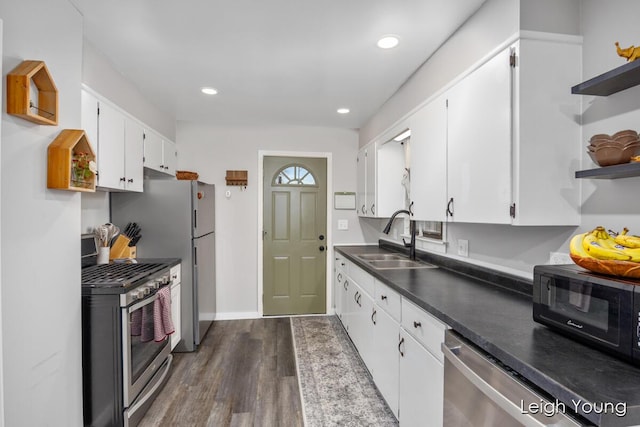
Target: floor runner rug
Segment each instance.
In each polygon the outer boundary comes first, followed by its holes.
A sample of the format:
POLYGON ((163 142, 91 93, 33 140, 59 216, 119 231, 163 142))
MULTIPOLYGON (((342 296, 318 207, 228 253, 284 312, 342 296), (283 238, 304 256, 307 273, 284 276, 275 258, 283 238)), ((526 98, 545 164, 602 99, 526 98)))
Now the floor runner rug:
POLYGON ((376 388, 370 375, 336 316, 314 316, 312 317, 292 317, 291 321, 296 357, 297 366, 306 427, 351 426, 398 426, 397 421, 376 388))

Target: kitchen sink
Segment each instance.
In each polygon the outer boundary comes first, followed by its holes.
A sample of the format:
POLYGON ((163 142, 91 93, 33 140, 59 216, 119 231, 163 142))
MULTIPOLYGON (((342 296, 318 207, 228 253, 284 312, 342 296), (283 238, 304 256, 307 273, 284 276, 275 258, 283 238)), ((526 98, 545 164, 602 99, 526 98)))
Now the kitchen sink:
POLYGON ((364 261, 372 267, 379 270, 386 269, 408 269, 431 268, 438 268, 434 265, 409 259, 405 255, 386 253, 377 253, 375 254, 364 254, 354 255, 358 258, 364 261))
POLYGON ((376 254, 363 254, 357 255, 355 256, 367 262, 371 261, 388 260, 406 260, 408 259, 404 256, 396 254, 383 254, 380 253, 376 254))

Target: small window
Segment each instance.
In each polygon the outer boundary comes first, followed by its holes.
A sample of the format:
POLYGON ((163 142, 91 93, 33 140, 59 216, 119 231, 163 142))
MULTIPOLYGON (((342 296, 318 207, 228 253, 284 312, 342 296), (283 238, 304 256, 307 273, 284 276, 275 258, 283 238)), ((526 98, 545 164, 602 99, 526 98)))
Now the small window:
POLYGON ((442 240, 443 234, 443 223, 434 221, 424 221, 422 231, 422 237, 433 238, 431 239, 442 240))
POLYGON ((316 186, 316 180, 312 173, 304 167, 299 165, 290 165, 280 170, 275 176, 273 184, 276 185, 303 186, 316 186))

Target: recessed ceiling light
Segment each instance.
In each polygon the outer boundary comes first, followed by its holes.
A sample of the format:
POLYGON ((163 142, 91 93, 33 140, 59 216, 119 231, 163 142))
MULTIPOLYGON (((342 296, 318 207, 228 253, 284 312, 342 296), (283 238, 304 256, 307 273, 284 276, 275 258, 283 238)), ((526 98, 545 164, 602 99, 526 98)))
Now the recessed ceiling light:
POLYGON ((346 114, 350 112, 351 111, 347 108, 339 108, 338 110, 337 108, 337 113, 342 114, 346 114))
POLYGON ((214 95, 218 93, 218 92, 215 88, 209 87, 203 87, 202 89, 201 87, 201 92, 208 95, 214 95))
POLYGON ((384 36, 378 40, 377 45, 379 48, 386 49, 390 49, 395 47, 399 44, 399 40, 398 36, 392 35, 386 35, 384 36))

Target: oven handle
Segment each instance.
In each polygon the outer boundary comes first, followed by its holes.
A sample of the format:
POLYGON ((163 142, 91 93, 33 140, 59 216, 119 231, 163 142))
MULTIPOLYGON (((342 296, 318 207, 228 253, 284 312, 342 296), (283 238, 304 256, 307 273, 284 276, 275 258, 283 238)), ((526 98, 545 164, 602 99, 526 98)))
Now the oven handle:
POLYGON ((158 297, 157 292, 150 296, 146 297, 138 302, 128 307, 127 308, 127 313, 130 314, 138 309, 155 301, 158 297))
MULTIPOLYGON (((490 399, 519 423, 528 427, 561 426, 578 426, 566 417, 553 417, 549 418, 549 423, 543 422, 522 411, 520 407, 488 383, 479 375, 459 358, 457 355, 467 347, 464 343, 459 342, 451 348, 444 343, 441 344, 441 348, 447 361, 449 361, 457 370, 461 374, 483 393, 486 397, 490 399)), ((465 354, 472 358, 475 364, 491 366, 492 374, 508 376, 503 370, 495 366, 483 357, 473 351, 466 351, 465 354)), ((516 381, 510 378, 509 381, 516 381)), ((531 398, 535 397, 531 394, 531 398)))

